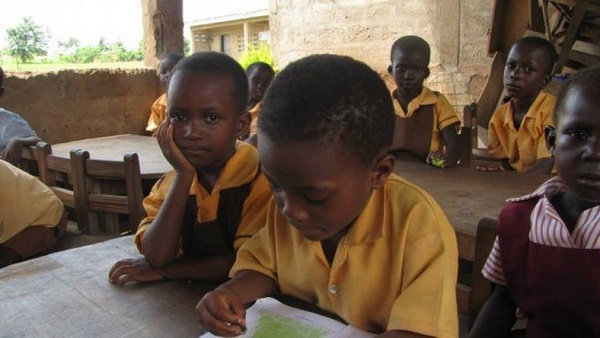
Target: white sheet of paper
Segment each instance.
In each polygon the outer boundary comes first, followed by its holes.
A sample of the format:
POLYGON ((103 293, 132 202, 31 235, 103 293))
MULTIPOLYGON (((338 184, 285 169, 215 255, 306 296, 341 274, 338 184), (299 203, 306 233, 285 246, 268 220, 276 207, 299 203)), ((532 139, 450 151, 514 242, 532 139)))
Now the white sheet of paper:
MULTIPOLYGON (((291 338, 299 337, 306 338, 362 338, 373 337, 376 335, 344 324, 332 319, 318 314, 288 306, 270 297, 257 300, 254 305, 247 310, 246 314, 247 330, 246 334, 238 337, 248 338, 269 337, 278 338, 282 337, 291 338)), ((204 338, 218 337, 208 333, 200 337, 204 338)))

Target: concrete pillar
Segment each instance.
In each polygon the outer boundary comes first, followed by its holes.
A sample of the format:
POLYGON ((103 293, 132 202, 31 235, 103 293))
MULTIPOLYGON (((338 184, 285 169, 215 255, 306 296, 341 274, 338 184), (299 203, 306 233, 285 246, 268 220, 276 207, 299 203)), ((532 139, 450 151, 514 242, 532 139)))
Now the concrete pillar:
POLYGON ((249 49, 250 39, 249 26, 248 22, 244 22, 243 25, 244 46, 244 51, 246 51, 249 49))
POLYGON ((143 38, 144 52, 144 65, 151 67, 156 67, 160 59, 170 52, 174 52, 183 53, 183 15, 182 0, 142 0, 144 36, 143 38))

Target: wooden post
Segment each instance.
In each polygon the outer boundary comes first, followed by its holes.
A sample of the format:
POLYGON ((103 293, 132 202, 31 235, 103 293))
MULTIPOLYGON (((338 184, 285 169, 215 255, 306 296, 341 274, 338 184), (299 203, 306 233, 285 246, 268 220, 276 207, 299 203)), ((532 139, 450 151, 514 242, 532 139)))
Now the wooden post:
POLYGON ((144 65, 156 68, 160 59, 168 53, 172 52, 183 53, 183 15, 182 0, 142 0, 144 36, 143 38, 144 52, 144 65))

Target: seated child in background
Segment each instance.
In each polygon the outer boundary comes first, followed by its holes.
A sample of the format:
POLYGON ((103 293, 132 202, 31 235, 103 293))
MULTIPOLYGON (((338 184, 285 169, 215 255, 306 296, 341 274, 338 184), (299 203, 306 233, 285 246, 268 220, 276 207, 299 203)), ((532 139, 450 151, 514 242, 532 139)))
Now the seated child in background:
MULTIPOLYGON (((19 115, 1 108, 0 109, 0 158, 16 166, 19 166, 21 161, 22 148, 34 145, 40 140, 36 133, 32 129, 27 122, 19 115)), ((5 73, 0 66, 0 97, 2 97, 5 89, 3 85, 5 77, 5 73)))
MULTIPOLYGON (((167 97, 165 92, 151 105, 151 113, 147 125, 146 131, 155 136, 157 130, 159 126, 166 118, 167 97)), ((171 74, 173 69, 180 60, 184 58, 184 54, 174 53, 170 53, 160 61, 158 73, 159 79, 161 84, 166 91, 171 74)))
POLYGON ((391 64, 388 68, 388 72, 393 76, 397 89, 392 92, 394 106, 396 114, 396 127, 392 144, 391 150, 398 159, 405 160, 420 160, 441 167, 455 165, 459 158, 459 142, 457 132, 460 126, 460 121, 453 108, 443 94, 432 91, 423 85, 424 80, 429 76, 430 48, 427 42, 418 36, 404 36, 394 42, 391 49, 391 64))
POLYGON ((553 162, 546 145, 544 131, 545 127, 554 125, 552 117, 555 103, 555 97, 542 91, 551 80, 554 66, 557 60, 557 54, 552 44, 543 38, 535 37, 524 37, 516 41, 509 53, 504 72, 504 82, 510 101, 497 109, 491 117, 488 130, 489 136, 488 149, 489 155, 502 161, 502 165, 494 165, 479 167, 482 171, 510 170, 546 173, 551 173, 553 162))
POLYGON ((257 121, 261 109, 263 97, 275 74, 273 69, 269 64, 262 62, 255 62, 248 66, 246 72, 248 77, 249 89, 249 101, 246 109, 251 113, 252 120, 247 138, 247 142, 256 146, 257 121))
POLYGON ((257 152, 255 148, 237 139, 250 123, 250 116, 246 111, 248 88, 246 75, 240 65, 227 55, 213 52, 195 54, 181 61, 174 70, 168 88, 168 119, 162 123, 157 132, 157 138, 164 154, 174 168, 156 183, 144 204, 148 216, 140 224, 134 241, 144 258, 123 260, 116 263, 109 273, 110 281, 119 284, 131 281, 153 281, 165 279, 189 279, 207 281, 221 281, 226 279, 235 258, 235 253, 242 243, 265 224, 267 206, 272 194, 268 183, 260 171, 257 152))
POLYGON ((530 195, 510 200, 499 216, 497 239, 482 272, 485 277, 497 284, 476 320, 469 336, 476 337, 506 336, 516 320, 516 310, 527 318, 527 335, 533 337, 600 337, 600 331, 600 207, 600 106, 598 99, 600 95, 600 68, 582 71, 570 78, 559 93, 554 117, 557 128, 548 127, 548 144, 555 161, 558 176, 547 181, 530 195))
POLYGON ((65 233, 67 221, 67 215, 62 202, 48 187, 37 178, 27 173, 5 161, 0 159, 0 268, 29 258, 54 246, 65 233))
POLYGON ((245 325, 245 304, 277 292, 303 300, 335 314, 356 328, 378 333, 399 334, 405 331, 439 337, 458 337, 458 324, 456 299, 457 247, 454 231, 437 203, 424 191, 393 174, 394 158, 388 152, 393 135, 394 112, 388 89, 378 74, 363 63, 344 56, 313 55, 292 63, 275 78, 266 95, 259 120, 258 149, 263 171, 273 188, 274 198, 270 205, 265 227, 243 245, 230 274, 232 279, 204 296, 197 306, 200 321, 210 332, 230 337, 241 333, 239 325, 245 325))

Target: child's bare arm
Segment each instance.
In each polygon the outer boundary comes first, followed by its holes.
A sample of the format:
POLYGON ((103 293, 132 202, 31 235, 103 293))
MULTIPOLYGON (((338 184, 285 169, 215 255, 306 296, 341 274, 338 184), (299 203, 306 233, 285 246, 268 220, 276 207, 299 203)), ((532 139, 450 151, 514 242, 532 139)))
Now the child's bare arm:
POLYGON ((484 305, 476 319, 468 336, 469 338, 484 337, 506 337, 513 326, 516 320, 515 313, 517 308, 512 298, 508 289, 504 286, 496 285, 494 290, 484 305))
POLYGON ((41 140, 36 136, 29 136, 31 137, 21 138, 17 137, 9 141, 0 157, 2 159, 16 166, 20 165, 22 154, 22 149, 29 146, 34 145, 41 140))
POLYGON ((236 336, 242 333, 242 328, 246 326, 244 305, 257 299, 274 293, 277 290, 276 281, 265 275, 255 271, 246 270, 240 272, 231 280, 223 284, 213 291, 206 294, 195 307, 200 321, 204 327, 212 333, 223 336, 236 336))
POLYGON ((142 239, 142 248, 144 255, 150 264, 155 267, 160 268, 164 267, 171 263, 176 257, 179 249, 179 241, 182 223, 190 189, 196 170, 187 160, 176 145, 173 139, 173 129, 168 119, 159 126, 157 134, 157 138, 164 154, 176 171, 176 175, 168 194, 156 217, 149 226, 142 239))
POLYGON ((446 149, 446 166, 452 166, 456 164, 460 156, 460 143, 459 138, 457 132, 457 124, 449 125, 442 129, 442 135, 446 149))
POLYGON ((180 280, 191 280, 207 282, 218 282, 226 280, 229 272, 235 260, 235 253, 204 258, 178 258, 172 263, 162 269, 154 268, 143 258, 126 259, 118 262, 113 266, 109 273, 109 282, 121 285, 130 282, 146 282, 157 281, 165 279, 180 280))

